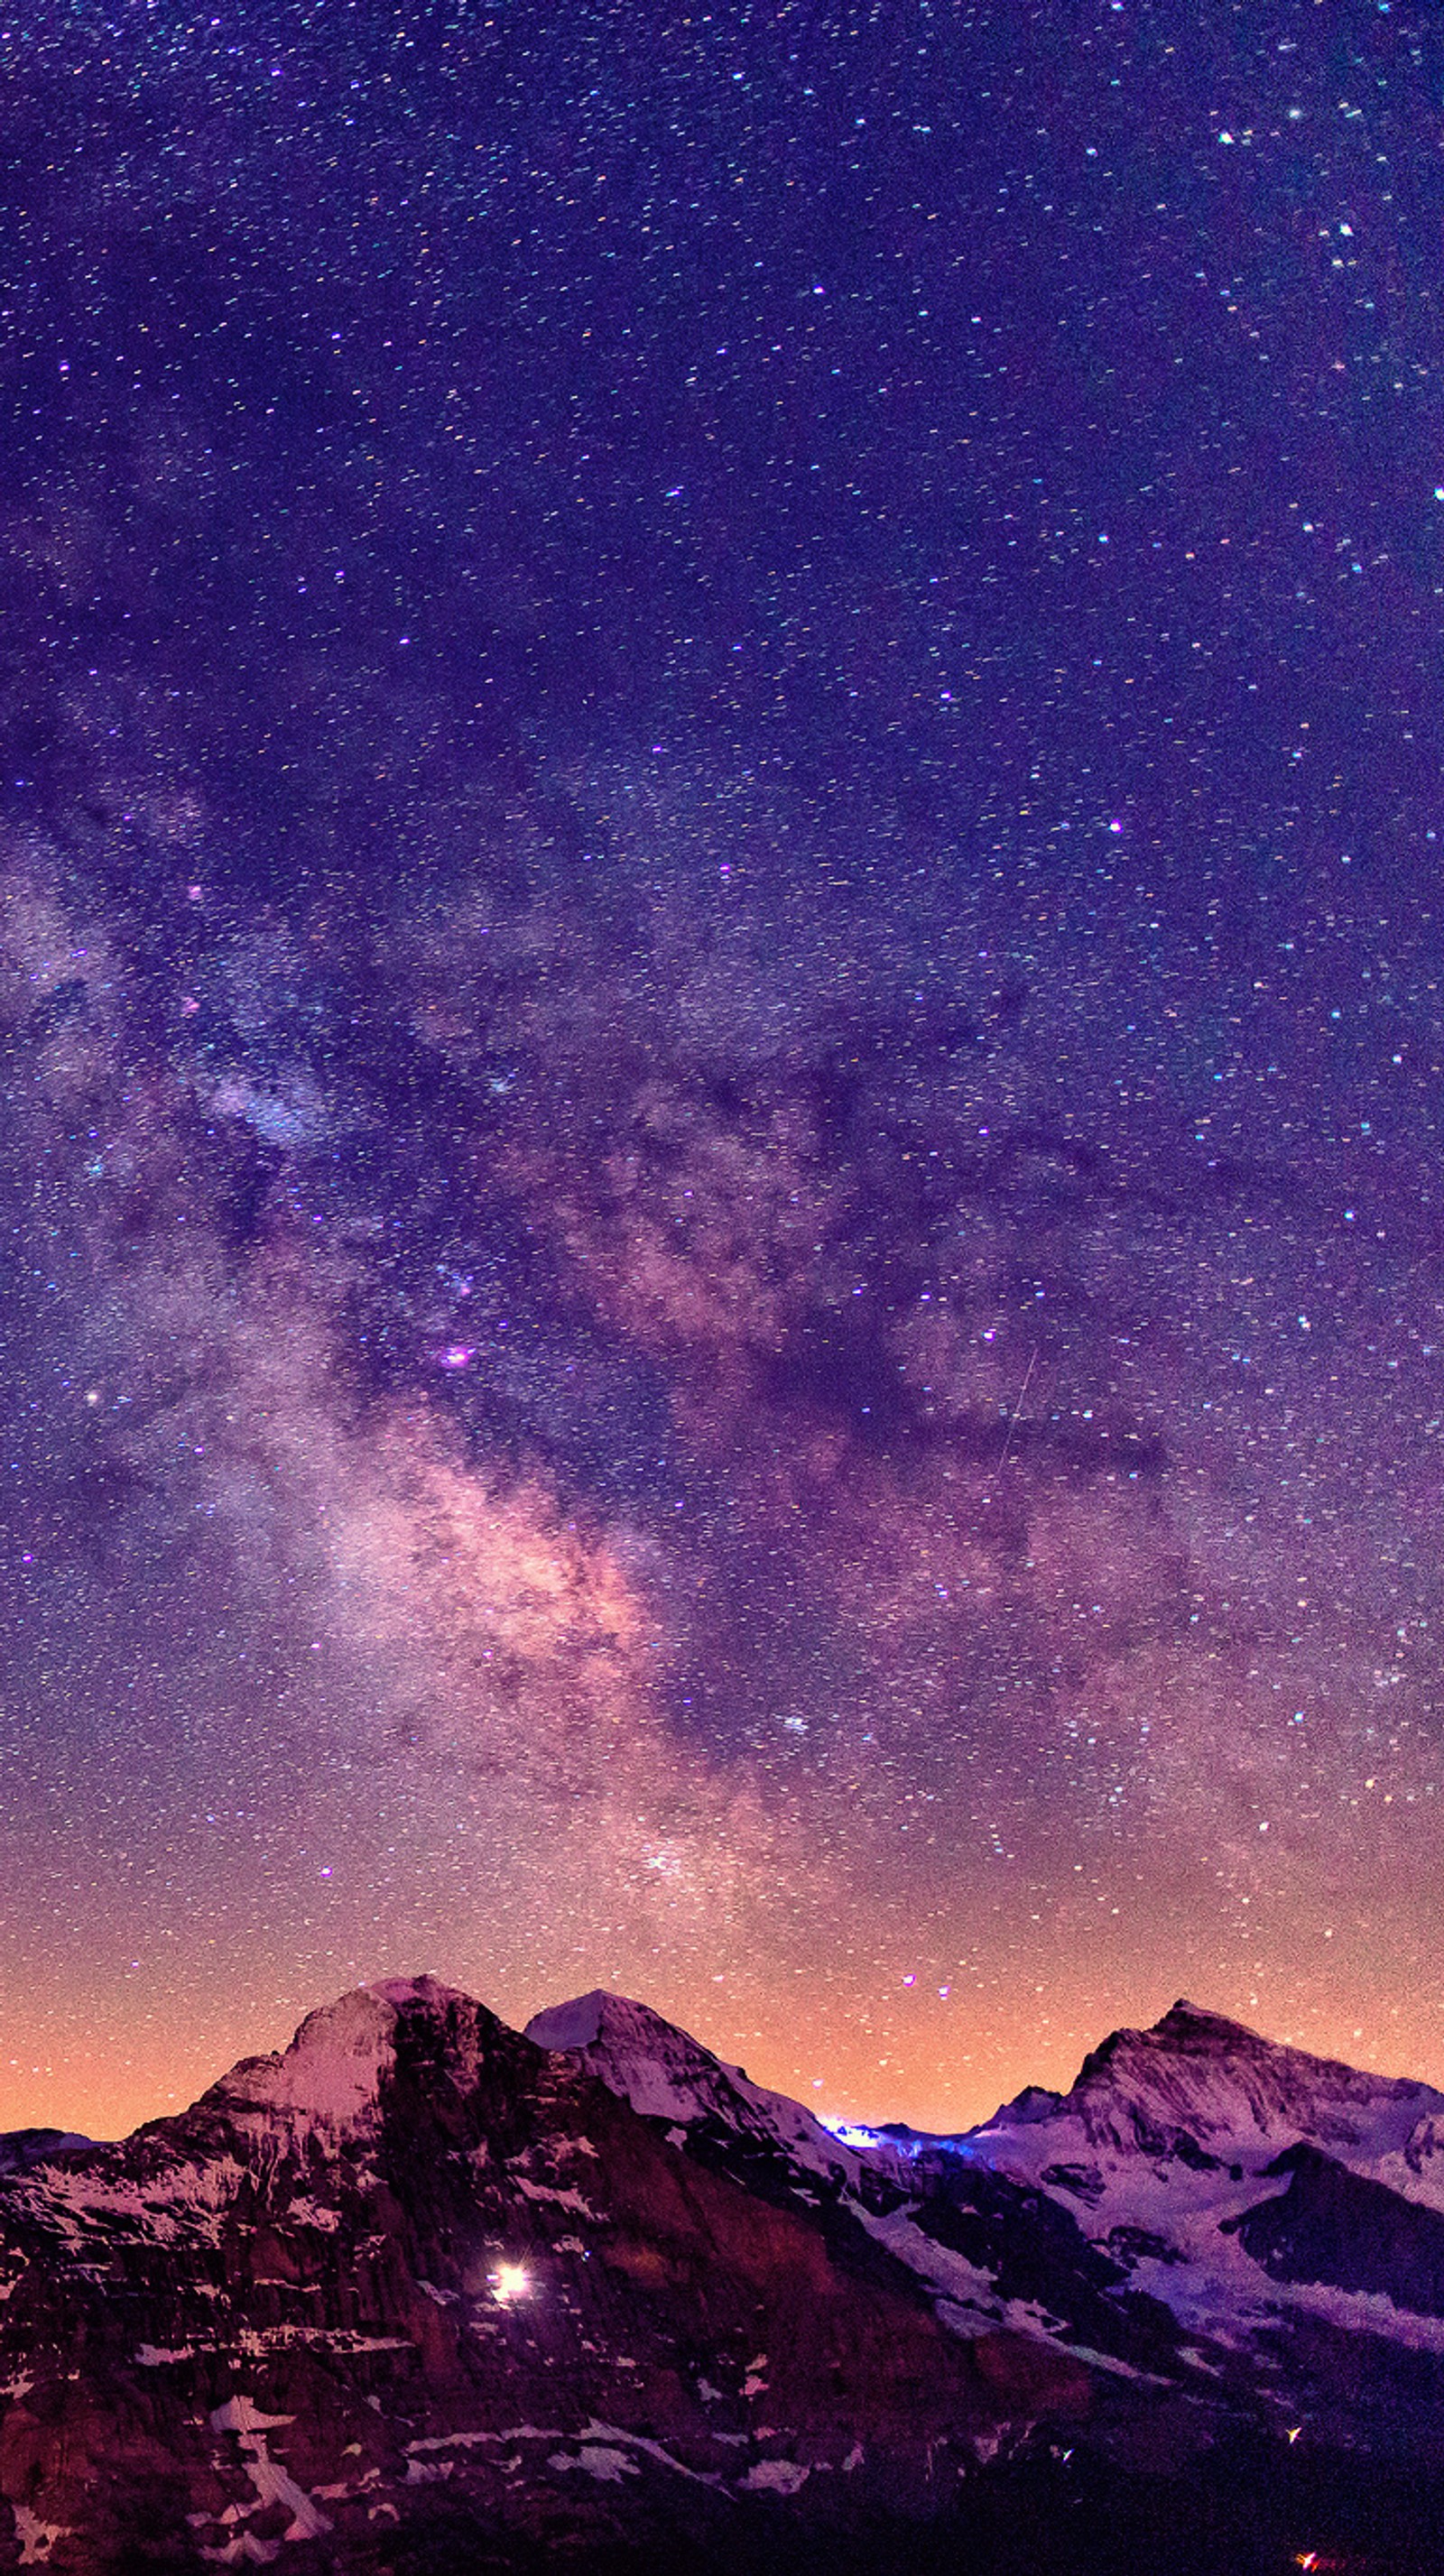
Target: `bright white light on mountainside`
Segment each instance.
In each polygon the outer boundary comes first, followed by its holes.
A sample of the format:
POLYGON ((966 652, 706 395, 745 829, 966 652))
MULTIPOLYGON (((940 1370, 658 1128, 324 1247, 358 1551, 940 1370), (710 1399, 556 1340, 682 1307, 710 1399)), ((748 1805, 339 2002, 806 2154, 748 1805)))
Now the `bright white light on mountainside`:
POLYGON ((498 2303, 507 2304, 529 2295, 531 2286, 529 2274, 525 2266, 514 2263, 502 2263, 493 2277, 495 2297, 498 2303))
POLYGON ((875 2133, 861 2124, 844 2119, 823 2117, 819 2123, 846 2146, 862 2149, 871 2148, 878 2143, 875 2133))

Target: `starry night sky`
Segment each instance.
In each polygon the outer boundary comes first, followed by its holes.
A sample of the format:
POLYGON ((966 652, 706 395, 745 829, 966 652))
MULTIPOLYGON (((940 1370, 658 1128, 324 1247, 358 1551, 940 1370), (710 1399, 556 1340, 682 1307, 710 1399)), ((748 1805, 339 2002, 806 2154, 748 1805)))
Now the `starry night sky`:
POLYGON ((884 0, 852 8, 533 0, 17 0, 6 25, 0 240, 0 1483, 0 2120, 112 2129, 167 2107, 358 1979, 432 1968, 514 2018, 598 1982, 636 1993, 816 2105, 956 2126, 1182 1993, 1304 2045, 1444 2083, 1439 1987, 1444 1276, 1437 1179, 1444 1053, 1443 28, 1408 0, 884 0))

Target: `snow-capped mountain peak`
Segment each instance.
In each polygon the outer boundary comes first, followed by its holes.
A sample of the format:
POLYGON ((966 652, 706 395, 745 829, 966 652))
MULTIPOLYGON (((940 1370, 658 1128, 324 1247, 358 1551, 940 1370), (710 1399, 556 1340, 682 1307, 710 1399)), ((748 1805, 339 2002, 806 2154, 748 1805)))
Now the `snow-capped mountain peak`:
POLYGON ((642 2003, 599 1989, 537 2014, 525 2027, 525 2036, 542 2048, 573 2054, 643 2116, 668 2122, 689 2134, 710 2124, 771 2150, 780 2145, 794 2161, 835 2181, 857 2161, 805 2107, 750 2080, 743 2069, 719 2060, 679 2028, 642 2003))
POLYGON ((202 2098, 205 2106, 224 2110, 233 2117, 251 2110, 297 2114, 341 2126, 350 2125, 374 2104, 381 2076, 393 2061, 396 2008, 386 1998, 361 1988, 307 2016, 284 2051, 241 2061, 202 2098))
POLYGON ((384 1980, 353 1990, 306 2016, 285 2050, 241 2061, 205 2094, 201 2106, 244 2120, 248 2113, 279 2115, 295 2121, 343 2130, 373 2119, 382 2082, 394 2065, 397 2026, 405 2010, 473 2015, 480 2009, 459 1991, 427 1974, 412 1978, 384 1980))
POLYGON ((1420 2082, 1376 2076, 1266 2039, 1235 2022, 1180 1999, 1149 2030, 1119 2029, 1086 2057, 1074 2086, 1049 2113, 1036 2103, 1009 2107, 970 2136, 978 2146, 1004 2153, 1009 2134, 1025 2128, 1033 2138, 1066 2122, 1090 2150, 1164 2158, 1200 2150, 1227 2164, 1241 2159, 1253 2168, 1290 2145, 1306 2140, 1371 2173, 1404 2151, 1421 2122, 1444 2111, 1444 2098, 1420 2082))
POLYGON ((1278 2333, 1281 2314, 1304 2312, 1345 2332, 1384 2331, 1444 2351, 1437 2320, 1444 2305, 1444 2097, 1418 2081, 1376 2075, 1265 2038, 1235 2022, 1180 1999, 1150 2029, 1118 2029, 1086 2057, 1072 2089, 1060 2096, 1024 2095, 953 2146, 1070 2208, 1093 2245, 1126 2267, 1138 2287, 1171 2308, 1181 2325, 1230 2343, 1278 2333))

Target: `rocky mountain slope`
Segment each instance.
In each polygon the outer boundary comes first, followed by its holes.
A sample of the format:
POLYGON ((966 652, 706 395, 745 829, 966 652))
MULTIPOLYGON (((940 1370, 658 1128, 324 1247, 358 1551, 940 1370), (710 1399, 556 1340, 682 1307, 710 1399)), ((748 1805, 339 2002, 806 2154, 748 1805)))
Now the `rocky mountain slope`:
MULTIPOLYGON (((1077 2194, 965 2141, 846 2143, 639 2007, 593 1996, 515 2034, 469 1997, 424 1978, 367 1988, 308 2018, 286 2052, 241 2063, 187 2112, 106 2147, 43 2137, 0 2169, 0 2567, 47 2566, 77 2576, 279 2563, 299 2576, 461 2576, 461 2570, 712 2571, 1064 2571, 1064 2576, 1124 2576, 1153 2563, 1270 2576, 1313 2548, 1413 2576, 1433 2502, 1416 2459, 1397 2474, 1382 2448, 1291 2438, 1258 2357, 1189 2330, 1079 2218, 1077 2194)), ((1300 2134, 1233 2241, 1263 2282, 1297 2261, 1297 2231, 1269 2219, 1299 2186, 1318 2232, 1344 2243, 1352 2210, 1315 2166, 1432 2223, 1437 2213, 1300 2134)), ((1405 2155, 1414 2125, 1353 2140, 1361 2156, 1405 2155)), ((1433 2354, 1417 2350, 1416 2421, 1435 2403, 1433 2354)), ((1150 2138, 1093 2152, 1162 2161, 1150 2138)))
POLYGON ((767 2199, 816 2211, 830 2243, 848 2247, 859 2263, 873 2246, 917 2276, 949 2330, 968 2338, 1000 2326, 1056 2341, 1076 2358, 1122 2370, 1164 2368, 1185 2379, 1195 2367, 1181 2357, 1182 2338, 1156 2301, 1131 2297, 1125 2268, 1089 2244, 1072 2210, 1058 2205, 1029 2178, 1021 2186, 982 2161, 951 2151, 929 2158, 925 2188, 912 2134, 833 2133, 802 2105, 762 2088, 644 2005, 600 1991, 540 2014, 527 2025, 527 2036, 544 2047, 567 2050, 691 2158, 767 2199))
POLYGON ((850 2125, 833 2138, 805 2109, 755 2087, 642 2006, 595 1994, 539 2017, 529 2028, 579 2058, 696 2156, 733 2170, 768 2171, 803 2199, 826 2188, 930 2287, 939 2317, 964 2334, 990 2319, 1024 2328, 1093 2366, 1132 2367, 1196 2392, 1201 2373, 1227 2403, 1251 2406, 1291 2444, 1405 2464, 1444 2445, 1444 2095, 1415 2080, 1382 2078, 1272 2042, 1182 2000, 1149 2031, 1116 2031, 1087 2059, 1066 2096, 1032 2087, 979 2128, 952 2137, 850 2125), (954 2252, 972 2259, 971 2286, 948 2261, 954 2252))
MULTIPOLYGON (((1444 2097, 1423 2083, 1374 2076, 1267 2041, 1217 2015, 1180 2001, 1150 2031, 1118 2031, 1088 2058, 1067 2096, 1030 2092, 958 2142, 935 2142, 925 2162, 962 2152, 1074 2209, 1089 2240, 1126 2266, 1134 2283, 1168 2306, 1183 2325, 1215 2336, 1232 2348, 1274 2352, 1282 2336, 1313 2352, 1326 2328, 1346 2338, 1348 2370, 1376 2343, 1444 2356, 1444 2097)), ((1285 2363, 1274 2376, 1307 2394, 1310 2383, 1285 2363)))

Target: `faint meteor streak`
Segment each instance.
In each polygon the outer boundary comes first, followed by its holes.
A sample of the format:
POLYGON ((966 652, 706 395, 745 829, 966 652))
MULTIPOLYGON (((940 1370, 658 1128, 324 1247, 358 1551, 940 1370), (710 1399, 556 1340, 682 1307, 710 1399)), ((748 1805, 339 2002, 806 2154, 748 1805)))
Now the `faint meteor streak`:
POLYGON ((1035 1345, 1031 1354, 1018 1399, 1009 1421, 999 1465, 1006 1464, 1014 1431, 1021 1420, 1027 1395, 1039 1353, 1039 1346, 1035 1345))

